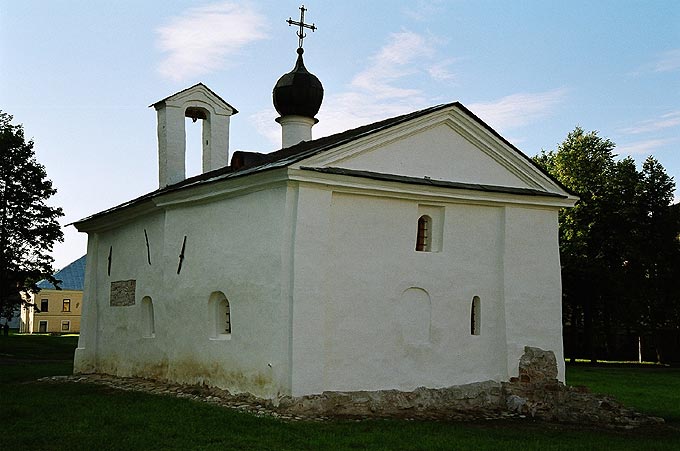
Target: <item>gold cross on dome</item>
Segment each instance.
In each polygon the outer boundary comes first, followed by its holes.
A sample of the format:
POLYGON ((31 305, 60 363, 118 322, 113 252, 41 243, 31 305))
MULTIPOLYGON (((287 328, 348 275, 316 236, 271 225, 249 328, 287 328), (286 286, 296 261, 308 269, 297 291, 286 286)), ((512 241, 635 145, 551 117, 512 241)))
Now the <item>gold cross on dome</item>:
POLYGON ((303 48, 303 41, 306 36, 304 32, 304 28, 310 29, 314 32, 317 28, 314 24, 310 25, 304 23, 304 15, 307 10, 303 5, 299 8, 301 12, 301 17, 299 22, 293 21, 291 17, 286 21, 290 26, 295 25, 299 26, 299 31, 296 33, 299 39, 299 48, 303 48))

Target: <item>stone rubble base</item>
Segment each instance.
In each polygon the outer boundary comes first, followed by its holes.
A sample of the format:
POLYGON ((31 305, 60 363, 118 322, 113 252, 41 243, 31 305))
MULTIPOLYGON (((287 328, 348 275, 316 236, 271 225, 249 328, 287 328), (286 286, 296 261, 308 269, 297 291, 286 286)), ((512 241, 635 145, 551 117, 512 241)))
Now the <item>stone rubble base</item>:
POLYGON ((344 392, 325 392, 321 394, 298 397, 284 396, 273 400, 261 399, 249 394, 232 394, 216 387, 183 385, 138 378, 123 378, 101 374, 95 374, 47 377, 40 381, 62 381, 101 384, 117 389, 175 396, 207 402, 261 416, 268 416, 285 420, 310 420, 321 421, 333 418, 365 419, 370 418, 389 418, 469 421, 518 418, 531 418, 551 422, 592 425, 599 427, 632 429, 640 426, 664 423, 664 419, 646 416, 627 408, 609 396, 590 393, 587 388, 566 386, 557 380, 557 367, 554 353, 527 346, 519 364, 519 376, 507 382, 487 381, 439 389, 419 388, 410 392, 393 390, 344 392))

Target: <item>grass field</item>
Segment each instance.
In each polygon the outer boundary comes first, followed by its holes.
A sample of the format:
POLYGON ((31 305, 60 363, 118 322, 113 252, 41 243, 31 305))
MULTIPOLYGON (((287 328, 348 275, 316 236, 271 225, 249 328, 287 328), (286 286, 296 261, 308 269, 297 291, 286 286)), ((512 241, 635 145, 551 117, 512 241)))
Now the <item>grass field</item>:
POLYGON ((118 391, 99 385, 34 382, 37 378, 48 375, 70 374, 72 367, 71 359, 78 337, 24 336, 0 337, 0 448, 17 450, 136 450, 212 450, 239 449, 266 450, 369 449, 373 450, 528 449, 553 450, 618 449, 680 449, 680 370, 664 368, 611 368, 576 366, 568 369, 567 378, 572 383, 589 386, 595 391, 609 393, 648 413, 665 417, 671 422, 663 427, 630 431, 614 431, 545 424, 530 421, 491 421, 480 423, 431 422, 373 420, 360 422, 336 421, 322 423, 304 422, 288 423, 268 418, 260 418, 203 403, 170 397, 118 391))

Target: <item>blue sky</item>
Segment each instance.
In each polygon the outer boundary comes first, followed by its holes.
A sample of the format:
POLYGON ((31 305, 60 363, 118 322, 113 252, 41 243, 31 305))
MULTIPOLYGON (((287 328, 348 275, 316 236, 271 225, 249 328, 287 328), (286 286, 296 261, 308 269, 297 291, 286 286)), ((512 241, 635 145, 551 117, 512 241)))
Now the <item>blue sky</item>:
MULTIPOLYGON (((305 38, 305 64, 321 80, 326 94, 314 131, 314 138, 440 103, 459 100, 528 155, 555 148, 577 124, 614 141, 621 156, 631 155, 639 162, 653 154, 676 180, 680 180, 680 3, 676 1, 545 1, 306 1, 306 20, 319 28, 305 38)), ((295 29, 284 22, 290 17, 299 18, 299 1, 155 1, 0 0, 0 109, 13 115, 35 141, 36 156, 45 166, 58 191, 52 202, 65 208, 64 225, 158 188, 156 114, 149 105, 200 80, 240 111, 231 121, 230 150, 272 151, 280 147, 280 131, 270 93, 279 76, 293 68, 297 43, 295 29)), ((86 236, 66 226, 64 243, 55 246, 55 266, 60 269, 86 252, 86 236)), ((199 173, 199 125, 188 130, 188 175, 199 173)))

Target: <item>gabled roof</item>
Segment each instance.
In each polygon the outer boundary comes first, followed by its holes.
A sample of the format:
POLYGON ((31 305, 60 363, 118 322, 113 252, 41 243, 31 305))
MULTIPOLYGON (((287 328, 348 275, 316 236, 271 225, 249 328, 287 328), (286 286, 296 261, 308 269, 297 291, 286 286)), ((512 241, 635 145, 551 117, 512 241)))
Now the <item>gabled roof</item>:
MULTIPOLYGON (((293 146, 287 147, 268 154, 240 152, 246 154, 251 154, 250 158, 240 159, 247 164, 235 166, 228 166, 191 177, 172 185, 167 186, 112 208, 83 219, 73 224, 78 224, 107 214, 116 211, 132 207, 157 196, 191 187, 249 175, 275 169, 289 166, 304 159, 373 134, 438 111, 453 107, 457 108, 490 133, 500 140, 566 192, 572 194, 570 190, 553 177, 531 159, 503 137, 459 102, 438 105, 406 114, 390 118, 310 141, 303 141, 293 146)), ((526 190, 515 194, 536 195, 532 190, 526 190)), ((491 191, 493 187, 485 186, 483 191, 491 191)), ((501 187, 497 187, 499 192, 509 192, 501 187)))
MULTIPOLYGON (((86 260, 86 255, 76 260, 54 274, 53 277, 59 281, 59 289, 66 290, 84 290, 84 279, 86 260)), ((37 286, 42 289, 57 289, 52 283, 44 279, 37 283, 37 286)))
POLYGON ((203 83, 200 82, 196 84, 182 90, 164 98, 148 106, 154 108, 163 103, 186 92, 194 89, 198 87, 204 88, 206 90, 215 97, 227 107, 233 111, 233 115, 237 114, 238 110, 236 109, 216 93, 203 83))

